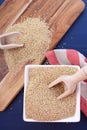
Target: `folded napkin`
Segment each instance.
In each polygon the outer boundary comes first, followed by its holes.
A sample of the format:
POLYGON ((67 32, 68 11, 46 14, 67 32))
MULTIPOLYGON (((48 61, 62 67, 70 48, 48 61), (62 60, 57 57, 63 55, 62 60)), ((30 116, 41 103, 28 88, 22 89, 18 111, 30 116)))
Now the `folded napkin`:
POLYGON ((56 50, 48 51, 46 54, 46 58, 48 59, 49 63, 53 65, 58 65, 56 64, 61 65, 77 65, 81 67, 85 66, 86 64, 87 66, 87 58, 82 54, 76 50, 72 49, 54 49, 56 50))

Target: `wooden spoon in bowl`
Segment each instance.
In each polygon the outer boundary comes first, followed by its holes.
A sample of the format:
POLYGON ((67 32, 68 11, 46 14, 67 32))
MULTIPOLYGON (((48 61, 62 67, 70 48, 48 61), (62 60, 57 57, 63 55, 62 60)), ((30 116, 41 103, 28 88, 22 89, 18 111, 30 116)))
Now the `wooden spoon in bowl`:
POLYGON ((78 83, 79 82, 83 80, 86 80, 87 78, 87 66, 85 66, 82 68, 74 74, 69 76, 70 75, 65 75, 61 76, 52 82, 50 83, 48 87, 50 88, 60 83, 63 83, 64 85, 64 93, 63 93, 59 96, 56 98, 61 99, 65 97, 66 97, 74 92, 76 88, 76 86, 78 83))

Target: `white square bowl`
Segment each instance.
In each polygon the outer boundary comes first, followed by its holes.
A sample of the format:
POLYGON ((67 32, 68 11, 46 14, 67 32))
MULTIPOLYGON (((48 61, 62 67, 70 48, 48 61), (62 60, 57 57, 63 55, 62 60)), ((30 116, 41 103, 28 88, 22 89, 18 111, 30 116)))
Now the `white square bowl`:
MULTIPOLYGON (((29 80, 29 70, 33 68, 37 68, 38 66, 38 68, 43 67, 55 67, 59 66, 60 67, 61 66, 74 67, 78 69, 79 71, 80 67, 79 66, 69 65, 27 65, 25 66, 24 81, 24 92, 23 107, 23 120, 27 122, 44 122, 42 121, 38 121, 31 119, 26 118, 25 109, 25 95, 27 88, 27 87, 29 80)), ((79 122, 80 120, 80 84, 79 82, 77 86, 76 97, 76 109, 75 114, 71 117, 66 118, 64 119, 53 121, 46 121, 49 122, 79 122)))

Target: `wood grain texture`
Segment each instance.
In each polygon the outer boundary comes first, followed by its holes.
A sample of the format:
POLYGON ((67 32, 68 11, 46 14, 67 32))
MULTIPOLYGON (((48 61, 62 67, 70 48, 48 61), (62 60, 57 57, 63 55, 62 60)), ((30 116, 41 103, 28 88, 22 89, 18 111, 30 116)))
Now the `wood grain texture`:
MULTIPOLYGON (((46 0, 33 0, 29 6, 23 14, 18 18, 16 22, 15 22, 15 19, 14 22, 10 21, 11 23, 17 23, 26 18, 27 17, 40 17, 41 19, 45 19, 45 20, 48 24, 50 28, 51 30, 52 28, 52 41, 51 45, 49 49, 53 49, 56 45, 58 42, 64 35, 72 25, 74 22, 78 17, 84 9, 85 5, 84 4, 81 0, 46 0)), ((22 89, 24 81, 24 66, 15 76, 10 72, 7 74, 1 82, 0 85, 0 111, 6 110, 5 109, 11 102, 14 98, 19 92, 22 89)), ((4 28, 2 23, 2 27, 0 25, 1 32, 4 32, 7 27, 6 25, 5 27, 4 28)), ((41 64, 44 59, 44 56, 42 60, 40 63, 37 63, 37 61, 36 61, 33 63, 32 64, 41 64)), ((4 24, 6 24, 6 19, 3 18, 5 17, 2 17, 1 24, 5 19, 5 22, 4 24)), ((3 61, 1 57, 1 64, 2 62, 3 61)), ((10 13, 6 14, 4 15, 10 15, 8 14, 10 13)), ((1 72, 3 74, 4 71, 1 72)), ((3 64, 5 65, 4 62, 3 64)), ((3 68, 2 65, 1 67, 3 68)), ((0 70, 1 71, 1 68, 0 70)))
POLYGON ((23 85, 21 81, 22 80, 24 79, 23 69, 20 71, 19 72, 17 75, 18 76, 16 76, 9 72, 1 82, 0 85, 0 99, 1 97, 0 104, 0 111, 3 111, 10 103, 15 97, 21 89, 23 87, 18 87, 23 85), (15 93, 17 94, 14 94, 15 93))
POLYGON ((5 61, 3 51, 0 50, 0 81, 3 79, 8 72, 8 68, 5 61))
MULTIPOLYGON (((25 66, 24 64, 16 75, 15 75, 11 72, 7 73, 7 74, 3 79, 0 84, 0 111, 6 110, 5 109, 11 102, 20 91, 23 87, 23 82, 20 81, 24 81, 24 66, 25 66)), ((24 63, 27 64, 31 64, 29 63, 24 63)))
POLYGON ((32 0, 20 0, 22 1, 18 0, 5 0, 5 1, 2 5, 1 7, 0 5, 0 34, 2 34, 7 28, 9 26, 15 22, 18 18, 26 9, 30 4, 32 0))

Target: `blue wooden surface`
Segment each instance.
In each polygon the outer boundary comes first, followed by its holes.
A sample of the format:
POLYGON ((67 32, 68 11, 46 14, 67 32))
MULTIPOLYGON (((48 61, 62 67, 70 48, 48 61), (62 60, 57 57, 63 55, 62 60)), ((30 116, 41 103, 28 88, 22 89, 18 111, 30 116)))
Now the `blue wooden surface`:
POLYGON ((0 0, 0 6, 4 1, 5 0, 0 0))
MULTIPOLYGON (((23 121, 23 89, 22 90, 19 94, 4 112, 0 112, 0 130, 32 130, 37 130, 35 129, 42 130, 61 130, 71 130, 87 130, 87 117, 85 117, 81 112, 81 121, 78 123, 27 123, 23 121)), ((76 21, 70 29, 62 39, 56 47, 56 48, 60 49, 61 48, 68 49, 66 48, 75 49, 79 51, 85 55, 87 58, 87 0, 84 0, 86 7, 84 11, 81 15, 76 21)), ((1 2, 3 0, 0 0, 0 4, 1 2)))

